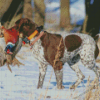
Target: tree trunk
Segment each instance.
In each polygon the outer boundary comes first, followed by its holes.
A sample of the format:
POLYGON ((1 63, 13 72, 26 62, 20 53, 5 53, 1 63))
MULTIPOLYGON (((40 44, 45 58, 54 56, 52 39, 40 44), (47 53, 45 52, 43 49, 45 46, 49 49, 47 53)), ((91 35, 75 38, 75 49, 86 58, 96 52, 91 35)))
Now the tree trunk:
POLYGON ((24 17, 29 19, 32 20, 32 14, 33 12, 31 4, 31 0, 24 0, 24 17))
POLYGON ((34 8, 35 14, 34 19, 36 24, 40 26, 40 25, 44 25, 45 21, 45 7, 44 0, 34 0, 34 8))
POLYGON ((5 12, 6 12, 10 5, 12 1, 13 0, 0 0, 0 20, 1 18, 5 12))
POLYGON ((69 12, 70 6, 70 0, 61 0, 61 7, 60 20, 60 26, 61 28, 65 28, 70 26, 70 10, 69 12))
POLYGON ((85 0, 86 15, 83 25, 82 31, 83 33, 91 35, 93 37, 97 34, 99 33, 100 21, 100 13, 99 15, 100 11, 100 0, 94 0, 93 4, 90 3, 91 0, 85 0))
MULTIPOLYGON (((19 0, 15 1, 17 0, 12 0, 12 1, 8 9, 7 8, 3 15, 1 19, 1 21, 2 25, 6 28, 9 28, 9 23, 11 27, 12 26, 13 26, 16 20, 18 20, 18 18, 21 18, 22 17, 23 7, 24 0, 19 0), (16 18, 17 15, 17 19, 16 18), (20 16, 19 17, 19 15, 20 15, 20 16), (11 21, 11 24, 10 23, 11 21)), ((5 0, 4 1, 5 3, 5 0)))
POLYGON ((90 0, 85 0, 85 10, 86 14, 85 19, 83 24, 82 31, 81 32, 86 34, 90 34, 86 31, 88 19, 90 8, 90 0))

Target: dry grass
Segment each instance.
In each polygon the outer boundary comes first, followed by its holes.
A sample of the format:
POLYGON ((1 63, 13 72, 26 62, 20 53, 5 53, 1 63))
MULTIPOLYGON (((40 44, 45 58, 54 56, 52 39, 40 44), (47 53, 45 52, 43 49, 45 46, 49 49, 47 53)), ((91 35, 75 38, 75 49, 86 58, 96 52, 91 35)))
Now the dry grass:
POLYGON ((87 80, 86 91, 81 94, 79 96, 73 98, 78 100, 100 100, 100 86, 99 86, 99 82, 97 81, 97 78, 95 78, 92 82, 90 82, 90 76, 87 81, 87 80), (82 97, 82 98, 81 97, 82 97), (81 99, 80 99, 81 98, 81 99))
POLYGON ((88 91, 85 96, 85 100, 100 100, 100 87, 98 82, 96 78, 95 77, 94 81, 92 81, 91 85, 90 82, 90 79, 87 83, 87 87, 86 87, 88 91), (88 85, 90 84, 90 86, 88 85), (95 90, 94 88, 95 86, 95 90))

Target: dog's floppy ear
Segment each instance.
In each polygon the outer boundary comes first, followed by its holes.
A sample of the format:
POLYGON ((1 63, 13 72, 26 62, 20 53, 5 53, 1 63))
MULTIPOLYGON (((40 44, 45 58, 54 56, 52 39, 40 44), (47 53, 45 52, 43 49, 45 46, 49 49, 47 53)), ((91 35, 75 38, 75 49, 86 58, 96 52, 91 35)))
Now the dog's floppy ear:
POLYGON ((19 26, 19 29, 23 24, 28 25, 29 24, 30 20, 26 18, 22 18, 18 20, 14 23, 19 26))
POLYGON ((18 31, 21 31, 23 23, 24 23, 24 19, 22 18, 18 20, 15 22, 15 24, 18 28, 18 31))

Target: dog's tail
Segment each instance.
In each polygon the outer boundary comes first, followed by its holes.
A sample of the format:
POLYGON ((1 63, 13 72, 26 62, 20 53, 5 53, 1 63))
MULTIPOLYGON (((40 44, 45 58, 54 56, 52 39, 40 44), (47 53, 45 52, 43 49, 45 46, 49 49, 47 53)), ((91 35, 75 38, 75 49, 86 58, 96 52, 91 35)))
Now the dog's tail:
POLYGON ((96 43, 97 43, 99 38, 100 38, 100 34, 98 34, 94 37, 93 37, 96 43))
MULTIPOLYGON (((98 49, 99 52, 98 55, 100 58, 100 34, 98 34, 94 37, 93 37, 96 43, 96 45, 98 49)), ((100 63, 100 59, 96 59, 96 62, 99 63, 100 63)), ((96 50, 96 52, 97 52, 97 51, 96 50)))

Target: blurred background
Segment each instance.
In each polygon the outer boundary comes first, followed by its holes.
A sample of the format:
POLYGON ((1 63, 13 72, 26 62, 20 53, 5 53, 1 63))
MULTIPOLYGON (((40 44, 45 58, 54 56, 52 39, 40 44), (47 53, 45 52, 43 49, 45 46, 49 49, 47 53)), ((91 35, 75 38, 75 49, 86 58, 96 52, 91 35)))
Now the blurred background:
POLYGON ((45 30, 51 31, 49 30, 57 31, 62 30, 60 31, 74 32, 78 32, 82 33, 89 34, 94 37, 95 35, 99 33, 100 21, 100 0, 0 0, 0 20, 3 26, 4 26, 7 28, 9 28, 13 26, 16 20, 20 19, 21 18, 28 18, 32 20, 39 25, 44 25, 45 30))

